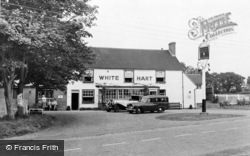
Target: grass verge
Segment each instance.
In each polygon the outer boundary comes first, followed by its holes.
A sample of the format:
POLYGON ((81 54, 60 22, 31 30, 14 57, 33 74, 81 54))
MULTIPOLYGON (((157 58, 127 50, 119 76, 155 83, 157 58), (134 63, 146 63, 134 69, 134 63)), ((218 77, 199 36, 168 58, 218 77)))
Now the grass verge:
POLYGON ((0 139, 9 137, 18 136, 30 133, 36 132, 40 130, 48 127, 53 124, 54 120, 55 122, 55 117, 46 115, 30 115, 24 118, 16 118, 16 120, 8 120, 4 118, 0 118, 0 139))
POLYGON ((156 117, 156 119, 166 120, 183 121, 192 121, 209 120, 223 118, 240 117, 245 116, 243 115, 224 114, 209 114, 205 115, 207 114, 191 113, 179 113, 177 114, 172 114, 164 115, 156 117))

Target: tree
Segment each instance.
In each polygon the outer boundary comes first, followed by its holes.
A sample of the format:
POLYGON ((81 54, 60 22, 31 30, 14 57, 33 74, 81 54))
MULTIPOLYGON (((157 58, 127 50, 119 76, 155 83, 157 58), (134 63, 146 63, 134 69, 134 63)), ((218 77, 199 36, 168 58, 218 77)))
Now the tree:
POLYGON ((243 84, 245 78, 243 76, 236 74, 232 72, 225 72, 227 73, 223 73, 217 74, 219 73, 213 73, 211 74, 207 73, 206 77, 206 81, 207 85, 215 87, 214 88, 214 92, 217 93, 228 93, 241 92, 242 88, 242 84, 243 84))
POLYGON ((97 13, 96 6, 90 6, 87 4, 88 0, 81 1, 75 0, 68 0, 62 1, 58 0, 54 1, 46 0, 34 0, 30 2, 26 0, 10 0, 10 3, 4 3, 4 17, 0 19, 0 26, 4 28, 0 32, 1 41, 0 46, 1 59, 0 62, 2 75, 3 81, 4 79, 5 98, 8 116, 13 119, 14 118, 13 109, 10 96, 11 94, 11 88, 15 79, 19 80, 19 92, 22 92, 24 84, 30 83, 36 86, 42 85, 52 87, 56 89, 65 89, 65 85, 71 80, 79 80, 86 69, 85 65, 94 61, 95 56, 91 50, 83 40, 83 38, 92 36, 84 28, 94 26, 93 21, 96 19, 95 14, 97 13))
POLYGON ((220 75, 221 79, 220 80, 222 84, 222 87, 225 88, 227 93, 237 92, 241 92, 242 88, 242 84, 243 84, 245 78, 243 76, 236 74, 232 72, 228 72, 224 73, 221 73, 220 75))
POLYGON ((214 73, 216 72, 209 74, 211 73, 206 72, 206 86, 211 87, 213 87, 215 95, 216 94, 223 93, 222 83, 220 82, 220 78, 218 73, 214 73))

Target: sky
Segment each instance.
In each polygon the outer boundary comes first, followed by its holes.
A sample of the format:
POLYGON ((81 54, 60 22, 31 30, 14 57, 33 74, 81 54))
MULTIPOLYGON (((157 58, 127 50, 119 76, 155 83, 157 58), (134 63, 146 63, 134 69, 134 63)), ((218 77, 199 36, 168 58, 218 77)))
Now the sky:
POLYGON ((250 74, 250 22, 249 18, 250 14, 250 0, 92 0, 90 4, 99 6, 97 15, 96 26, 87 29, 93 36, 92 38, 86 39, 88 46, 97 47, 128 48, 126 49, 168 49, 168 44, 171 42, 176 42, 176 55, 179 61, 184 63, 190 66, 197 67, 198 59, 198 48, 202 41, 202 39, 192 40, 188 37, 188 33, 191 29, 188 24, 190 19, 200 17, 207 19, 221 14, 230 12, 232 14, 229 17, 232 22, 237 23, 237 26, 234 26, 234 33, 221 36, 209 42, 210 48, 210 58, 208 62, 210 65, 210 73, 215 72, 219 73, 224 72, 233 72, 247 78, 250 74))

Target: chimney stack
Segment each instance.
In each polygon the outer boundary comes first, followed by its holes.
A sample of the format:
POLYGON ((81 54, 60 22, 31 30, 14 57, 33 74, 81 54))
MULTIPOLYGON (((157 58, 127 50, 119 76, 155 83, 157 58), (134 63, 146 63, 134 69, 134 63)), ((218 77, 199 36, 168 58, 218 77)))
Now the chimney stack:
POLYGON ((172 56, 176 56, 176 42, 173 42, 169 43, 169 51, 172 56))

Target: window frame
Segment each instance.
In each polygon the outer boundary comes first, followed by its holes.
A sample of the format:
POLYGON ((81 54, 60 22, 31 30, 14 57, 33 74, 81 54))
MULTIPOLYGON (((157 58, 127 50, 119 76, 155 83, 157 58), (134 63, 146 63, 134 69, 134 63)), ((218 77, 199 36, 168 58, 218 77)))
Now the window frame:
POLYGON ((84 74, 83 77, 83 83, 94 83, 94 70, 92 69, 88 69, 87 71, 86 69, 86 74, 90 72, 88 71, 92 71, 92 76, 89 76, 84 74), (90 78, 89 77, 91 78, 91 81, 86 81, 85 78, 86 77, 90 78))
POLYGON ((93 104, 95 103, 95 90, 93 89, 82 89, 82 102, 80 103, 84 104, 93 104), (91 97, 94 99, 90 102, 86 102, 84 103, 84 99, 83 101, 84 95, 83 96, 84 92, 85 91, 89 91, 93 92, 93 94, 92 92, 93 96, 84 96, 87 98, 91 97))
POLYGON ((166 83, 166 78, 165 71, 162 71, 159 70, 155 71, 155 79, 156 83, 166 83), (157 72, 163 72, 164 73, 164 77, 157 77, 157 72), (163 78, 163 81, 157 81, 158 78, 163 78))
POLYGON ((124 70, 124 83, 134 83, 134 70, 124 70), (126 77, 126 74, 125 73, 129 71, 133 73, 133 74, 132 78, 131 77, 126 77), (126 79, 127 78, 128 79, 132 79, 133 80, 131 82, 127 82, 126 79))

